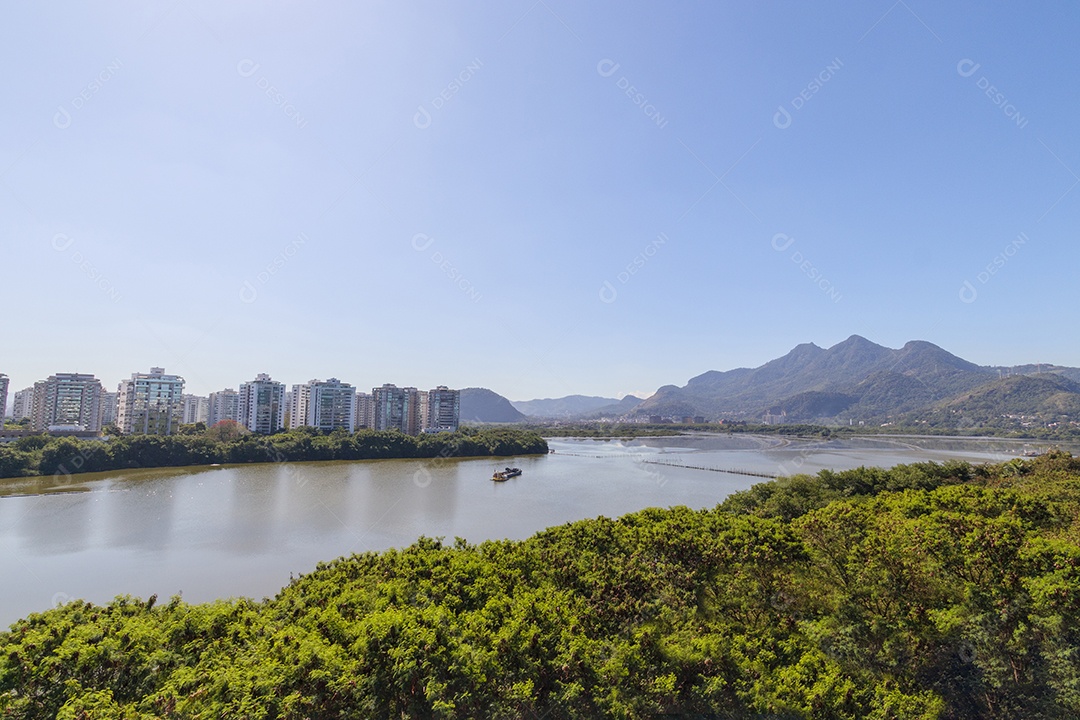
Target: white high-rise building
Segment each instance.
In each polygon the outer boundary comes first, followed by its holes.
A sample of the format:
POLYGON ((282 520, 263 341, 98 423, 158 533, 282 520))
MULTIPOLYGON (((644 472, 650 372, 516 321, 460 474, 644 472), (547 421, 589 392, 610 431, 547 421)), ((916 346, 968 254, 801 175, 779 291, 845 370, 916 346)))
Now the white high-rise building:
POLYGON ((101 427, 104 428, 109 425, 113 425, 117 424, 118 414, 119 392, 103 392, 101 396, 101 427))
POLYGON ((15 392, 13 396, 12 419, 16 421, 32 417, 33 409, 34 388, 32 386, 15 392))
POLYGON ((424 431, 431 432, 438 432, 445 431, 456 432, 459 426, 460 408, 460 391, 450 389, 445 386, 439 386, 436 388, 428 391, 424 424, 424 431))
POLYGON ((268 374, 263 373, 258 375, 254 381, 244 383, 240 386, 239 399, 238 422, 252 432, 263 434, 271 434, 284 428, 285 394, 285 386, 281 383, 272 380, 268 374))
POLYGON ((354 414, 355 416, 355 427, 357 430, 362 429, 374 429, 374 421, 375 411, 374 398, 372 394, 357 392, 355 398, 356 405, 354 414))
POLYGON ((200 422, 207 423, 209 414, 209 401, 208 397, 185 394, 183 397, 183 405, 182 422, 185 424, 192 424, 200 422))
POLYGON ((305 384, 293 384, 289 406, 289 428, 294 429, 308 425, 308 411, 311 386, 319 381, 313 379, 305 384))
POLYGON ((184 379, 179 376, 165 374, 164 368, 152 367, 149 373, 133 373, 131 378, 120 383, 119 390, 118 425, 124 434, 144 434, 169 435, 176 431, 182 420, 184 379))
POLYGON ((93 375, 73 373, 59 373, 35 384, 33 391, 31 426, 36 432, 52 429, 77 430, 91 432, 99 432, 101 411, 100 406, 103 389, 100 382, 93 375))
POLYGON ((239 403, 239 395, 236 390, 227 388, 217 392, 210 393, 208 400, 208 413, 207 426, 211 427, 222 421, 228 420, 233 421, 238 421, 239 403))
POLYGON ((3 429, 7 412, 7 397, 8 393, 9 379, 6 374, 0 373, 0 429, 3 429))
POLYGON ((355 389, 352 385, 342 382, 335 378, 330 378, 325 381, 314 381, 308 385, 310 395, 308 401, 306 425, 325 431, 344 429, 351 433, 355 431, 355 389))

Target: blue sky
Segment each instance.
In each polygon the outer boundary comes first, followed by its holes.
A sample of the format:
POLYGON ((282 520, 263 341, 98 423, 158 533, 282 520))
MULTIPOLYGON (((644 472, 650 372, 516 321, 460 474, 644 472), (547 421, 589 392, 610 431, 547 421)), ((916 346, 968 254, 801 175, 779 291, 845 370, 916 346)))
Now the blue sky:
POLYGON ((204 394, 267 373, 289 384, 333 375, 356 385, 487 386, 513 399, 581 394, 645 394, 708 370, 758 365, 805 341, 828 347, 856 332, 889 347, 924 338, 979 364, 1080 363, 1071 320, 1078 301, 1076 232, 1080 194, 1078 7, 1067 2, 993 6, 913 0, 830 3, 579 3, 551 0, 496 3, 178 2, 7 4, 0 27, 5 84, 0 152, 0 235, 5 303, 0 320, 0 366, 16 390, 54 372, 94 372, 108 385, 153 365, 185 376, 190 391, 204 394))

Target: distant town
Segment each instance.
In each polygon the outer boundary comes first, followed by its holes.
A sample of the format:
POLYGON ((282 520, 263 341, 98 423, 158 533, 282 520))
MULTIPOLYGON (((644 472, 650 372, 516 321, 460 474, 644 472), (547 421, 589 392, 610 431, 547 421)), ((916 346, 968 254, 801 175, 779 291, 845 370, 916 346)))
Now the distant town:
POLYGON ((460 391, 441 386, 426 391, 387 384, 372 389, 371 393, 358 392, 354 386, 333 378, 292 385, 291 391, 267 374, 258 374, 253 380, 203 396, 184 394, 185 378, 165 373, 164 368, 152 367, 148 373, 137 372, 120 382, 116 392, 108 392, 93 374, 58 373, 14 393, 10 424, 4 428, 10 378, 0 373, 0 434, 9 438, 31 433, 92 437, 106 433, 169 435, 177 433, 181 425, 235 423, 253 433, 268 434, 304 426, 324 431, 396 430, 409 435, 458 431, 460 412, 460 391))

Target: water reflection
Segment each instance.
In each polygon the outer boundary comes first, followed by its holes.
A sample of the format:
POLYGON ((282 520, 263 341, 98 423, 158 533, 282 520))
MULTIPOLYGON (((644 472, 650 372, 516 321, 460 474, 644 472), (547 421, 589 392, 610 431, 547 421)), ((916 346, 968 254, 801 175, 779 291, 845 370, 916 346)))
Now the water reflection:
POLYGON ((93 494, 95 504, 100 506, 100 528, 103 544, 113 547, 135 547, 147 550, 164 550, 170 543, 174 521, 174 483, 172 479, 159 476, 152 476, 139 483, 128 478, 108 484, 107 491, 93 494))
POLYGON ((20 506, 16 513, 15 525, 18 536, 16 552, 32 555, 51 555, 77 552, 87 546, 91 530, 91 516, 98 507, 94 493, 64 493, 57 495, 16 498, 11 501, 20 506))

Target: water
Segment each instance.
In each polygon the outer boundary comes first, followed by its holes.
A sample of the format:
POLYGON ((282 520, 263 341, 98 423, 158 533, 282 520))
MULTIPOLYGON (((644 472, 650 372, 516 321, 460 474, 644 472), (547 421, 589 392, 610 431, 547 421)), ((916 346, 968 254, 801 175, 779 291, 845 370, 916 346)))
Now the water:
POLYGON ((751 475, 674 467, 666 463, 775 475, 929 460, 1002 461, 1025 450, 1023 442, 968 439, 894 438, 810 441, 773 437, 696 435, 631 441, 553 440, 554 454, 540 457, 423 461, 398 460, 256 465, 116 472, 0 482, 0 628, 25 615, 77 597, 103 603, 120 594, 167 597, 180 592, 191 603, 233 596, 270 597, 294 575, 312 571, 317 562, 352 553, 406 546, 421 536, 464 537, 473 543, 496 538, 523 539, 548 526, 601 515, 612 517, 652 506, 712 507, 729 494, 764 480, 751 475), (525 474, 503 484, 490 481, 492 472, 507 465, 519 466, 525 474))

